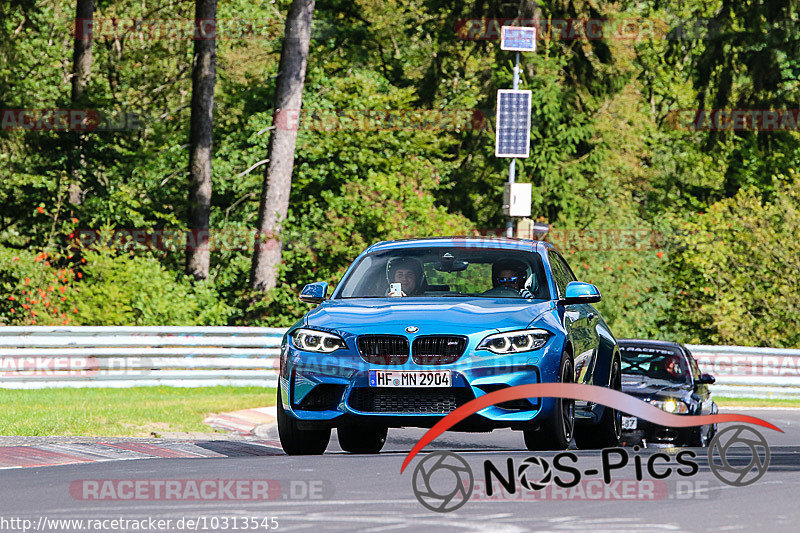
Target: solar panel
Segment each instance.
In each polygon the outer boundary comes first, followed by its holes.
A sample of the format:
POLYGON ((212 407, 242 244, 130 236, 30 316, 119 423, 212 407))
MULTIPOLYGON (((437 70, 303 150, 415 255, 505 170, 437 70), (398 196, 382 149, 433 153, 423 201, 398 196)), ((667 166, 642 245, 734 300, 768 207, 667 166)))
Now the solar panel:
POLYGON ((536 27, 503 26, 501 29, 501 50, 507 50, 529 52, 536 52, 536 27))
POLYGON ((517 157, 524 158, 529 157, 530 149, 531 97, 531 90, 498 90, 497 101, 497 117, 495 155, 499 157, 517 157))

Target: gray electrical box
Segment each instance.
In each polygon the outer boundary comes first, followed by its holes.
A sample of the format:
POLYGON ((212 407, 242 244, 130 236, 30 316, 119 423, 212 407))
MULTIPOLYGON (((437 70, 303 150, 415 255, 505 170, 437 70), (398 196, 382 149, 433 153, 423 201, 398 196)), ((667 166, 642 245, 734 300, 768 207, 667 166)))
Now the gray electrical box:
POLYGON ((506 183, 504 187, 503 206, 503 214, 512 217, 531 217, 532 190, 532 184, 528 183, 506 183))

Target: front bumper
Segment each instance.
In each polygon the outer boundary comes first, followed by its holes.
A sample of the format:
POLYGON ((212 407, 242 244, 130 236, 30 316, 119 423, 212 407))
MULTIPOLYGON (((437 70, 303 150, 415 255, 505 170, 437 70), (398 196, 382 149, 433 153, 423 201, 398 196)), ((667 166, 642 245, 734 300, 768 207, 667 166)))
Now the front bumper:
POLYGON ((686 445, 692 442, 693 438, 700 429, 696 427, 682 428, 677 428, 658 425, 637 417, 637 427, 633 430, 623 430, 621 440, 627 445, 641 444, 643 442, 655 444, 673 445, 678 446, 686 445))
MULTIPOLYGON (((430 427, 445 415, 476 397, 510 386, 556 381, 564 339, 554 334, 540 350, 506 355, 497 355, 485 350, 476 351, 475 347, 486 336, 485 332, 469 336, 463 356, 449 364, 416 364, 411 356, 401 365, 384 365, 366 362, 356 349, 355 336, 343 336, 349 347, 327 355, 311 353, 297 349, 287 335, 282 345, 279 383, 284 410, 298 421, 300 427, 340 426, 354 423, 379 425, 387 427, 430 427), (370 387, 368 370, 451 370, 451 387, 427 388, 370 387)), ((485 408, 458 425, 453 429, 468 431, 488 431, 496 428, 533 429, 554 411, 555 400, 551 398, 529 398, 485 408)))

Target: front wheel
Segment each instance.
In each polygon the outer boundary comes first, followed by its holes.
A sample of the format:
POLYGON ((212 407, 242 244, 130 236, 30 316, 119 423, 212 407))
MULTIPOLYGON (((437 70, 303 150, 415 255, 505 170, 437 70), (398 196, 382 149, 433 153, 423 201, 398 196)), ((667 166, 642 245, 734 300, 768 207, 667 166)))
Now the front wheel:
MULTIPOLYGON (((543 427, 539 430, 524 430, 524 439, 527 449, 532 451, 555 450, 563 450, 568 447, 572 439, 575 413, 574 400, 570 399, 556 399, 556 407, 552 416, 544 422, 543 427)), ((559 383, 572 383, 574 379, 574 368, 572 358, 569 353, 563 352, 559 369, 559 383)))
POLYGON ((383 427, 372 427, 344 426, 337 429, 338 440, 341 448, 345 451, 350 453, 369 454, 376 454, 380 452, 386 440, 387 434, 387 428, 383 427))
MULTIPOLYGON (((621 412, 606 405, 599 423, 591 425, 587 424, 576 427, 575 436, 576 445, 581 449, 595 449, 618 446, 621 438, 621 412)), ((612 366, 610 384, 610 388, 614 390, 621 391, 621 372, 619 360, 614 359, 612 366)))
POLYGON ((277 417, 279 437, 283 450, 289 455, 318 455, 323 454, 326 449, 330 439, 331 432, 330 428, 309 430, 299 429, 296 419, 287 414, 284 410, 279 386, 278 392, 277 405, 277 417))

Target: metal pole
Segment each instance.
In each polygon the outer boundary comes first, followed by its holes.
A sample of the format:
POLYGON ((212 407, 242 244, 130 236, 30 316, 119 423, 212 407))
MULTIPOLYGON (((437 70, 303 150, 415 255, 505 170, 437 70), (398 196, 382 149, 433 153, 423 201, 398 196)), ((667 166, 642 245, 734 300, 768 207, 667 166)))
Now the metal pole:
MULTIPOLYGON (((513 70, 513 89, 518 91, 519 83, 519 60, 520 54, 516 51, 515 60, 515 64, 513 70)), ((509 174, 508 183, 511 184, 515 183, 515 165, 516 159, 512 158, 509 165, 509 174)), ((514 235, 514 220, 509 216, 506 227, 506 236, 511 239, 514 235)), ((511 199, 509 197, 509 205, 511 199)))

